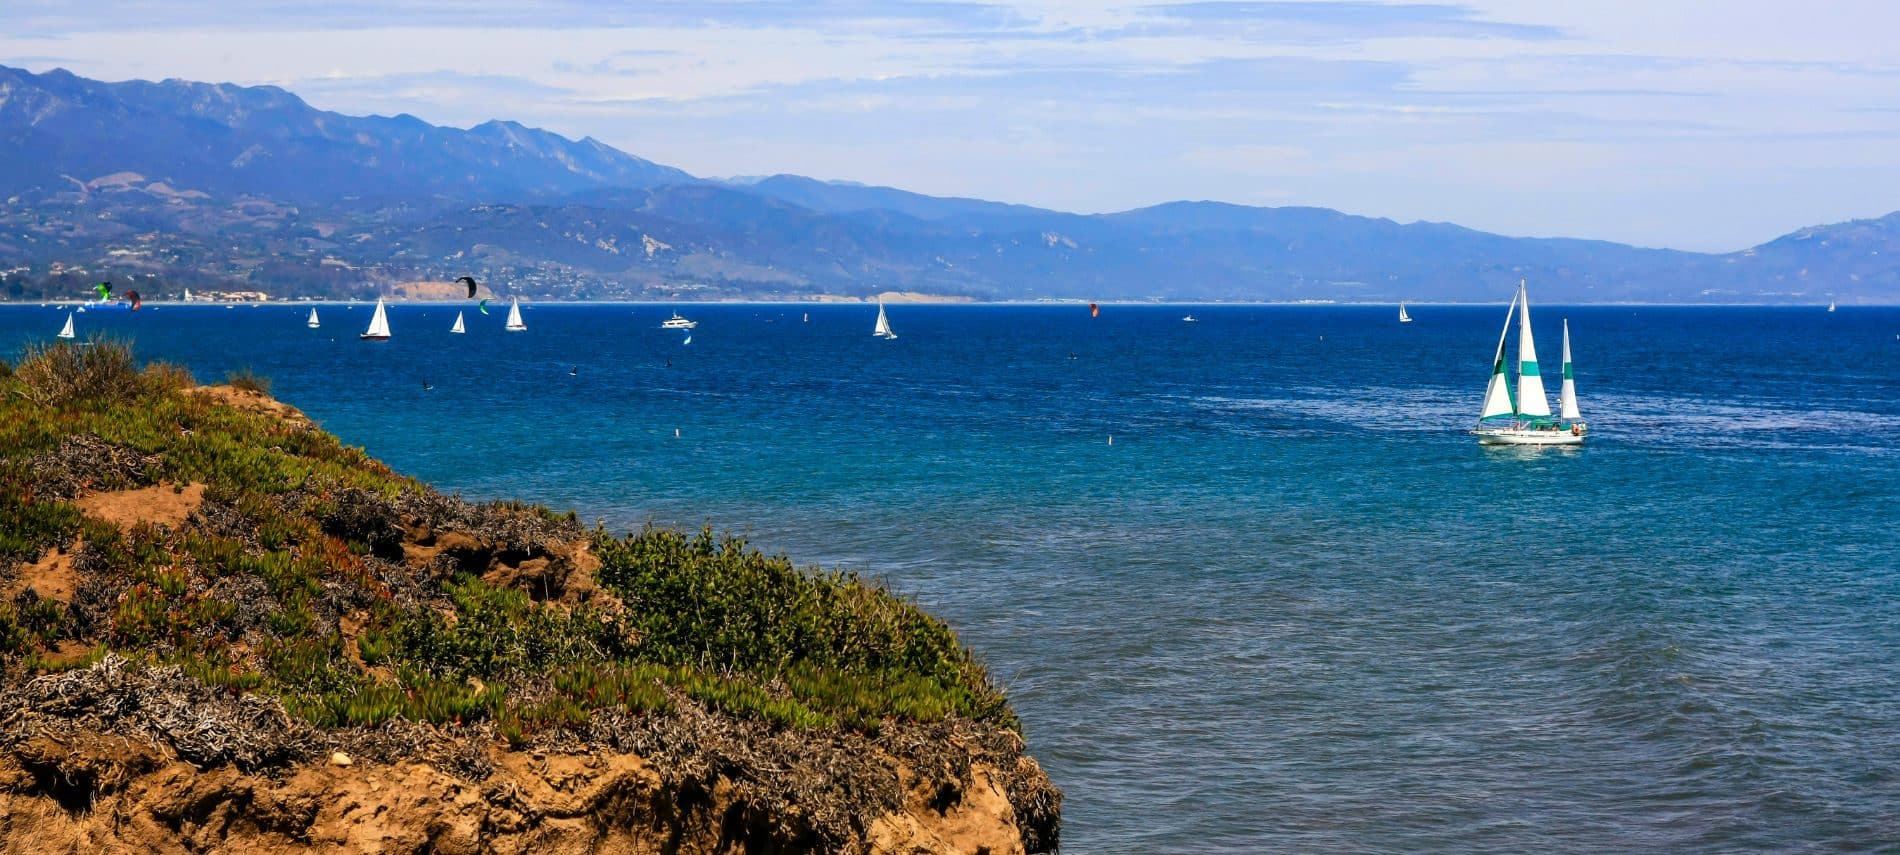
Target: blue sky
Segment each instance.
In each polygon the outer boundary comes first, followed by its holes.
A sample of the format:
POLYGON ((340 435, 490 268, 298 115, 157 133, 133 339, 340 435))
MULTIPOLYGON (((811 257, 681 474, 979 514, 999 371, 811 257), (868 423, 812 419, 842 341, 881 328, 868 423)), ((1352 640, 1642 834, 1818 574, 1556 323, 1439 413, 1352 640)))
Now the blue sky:
POLYGON ((98 79, 177 78, 284 85, 319 107, 350 113, 408 113, 458 127, 503 117, 577 137, 589 135, 638 155, 708 176, 792 173, 1093 212, 1185 199, 1326 207, 1401 220, 1441 220, 1508 234, 1577 236, 1700 250, 1738 250, 1802 226, 1900 210, 1900 3, 1623 0, 1440 3, 1312 2, 798 2, 512 2, 471 0, 209 3, 196 0, 8 0, 0 63, 41 71, 57 66, 98 79))

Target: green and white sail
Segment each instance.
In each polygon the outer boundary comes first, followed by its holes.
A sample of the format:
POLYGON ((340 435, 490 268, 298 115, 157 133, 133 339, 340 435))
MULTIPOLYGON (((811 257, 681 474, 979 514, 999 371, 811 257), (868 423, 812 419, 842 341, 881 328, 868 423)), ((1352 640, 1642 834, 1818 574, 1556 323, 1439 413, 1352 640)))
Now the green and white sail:
POLYGON ((1562 366, 1562 379, 1560 397, 1560 415, 1563 420, 1578 421, 1582 419, 1578 406, 1576 394, 1567 319, 1565 319, 1563 325, 1562 366))
POLYGON ((1505 364, 1505 348, 1512 319, 1517 307, 1518 295, 1514 294, 1498 344, 1494 359, 1493 368, 1479 417, 1481 422, 1490 419, 1516 416, 1516 406, 1512 399, 1505 364))
POLYGON ((1526 287, 1521 280, 1520 284, 1518 316, 1520 324, 1518 348, 1519 364, 1517 413, 1521 418, 1547 418, 1552 415, 1547 395, 1540 374, 1536 355, 1526 287))

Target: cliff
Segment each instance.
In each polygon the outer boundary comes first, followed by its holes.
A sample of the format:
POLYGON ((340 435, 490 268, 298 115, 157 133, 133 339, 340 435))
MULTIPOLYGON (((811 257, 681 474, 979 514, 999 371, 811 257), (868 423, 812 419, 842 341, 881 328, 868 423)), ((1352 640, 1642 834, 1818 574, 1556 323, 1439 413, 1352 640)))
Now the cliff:
POLYGON ((1061 796, 1028 754, 1006 700, 950 629, 901 598, 847 574, 803 570, 730 537, 656 529, 616 536, 536 506, 466 502, 396 474, 269 397, 254 377, 203 388, 174 365, 136 366, 123 346, 31 349, 16 368, 0 363, 0 851, 329 849, 467 852, 1043 852, 1057 846, 1061 796))

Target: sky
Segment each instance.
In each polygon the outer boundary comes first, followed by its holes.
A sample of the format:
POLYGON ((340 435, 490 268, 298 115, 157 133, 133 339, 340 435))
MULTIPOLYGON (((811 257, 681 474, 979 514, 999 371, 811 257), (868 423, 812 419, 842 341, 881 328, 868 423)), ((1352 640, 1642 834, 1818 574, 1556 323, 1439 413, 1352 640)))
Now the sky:
POLYGON ((1085 212, 1120 210, 1185 198, 1259 205, 1312 205, 1404 221, 1446 221, 1503 234, 1582 237, 1704 251, 1736 251, 1802 227, 1900 210, 1900 3, 1876 0, 1676 2, 1672 0, 1413 2, 1139 2, 903 0, 670 0, 211 2, 188 0, 6 0, 0 64, 113 80, 170 78, 284 86, 320 108, 352 114, 402 114, 463 128, 495 117, 601 142, 703 176, 797 174, 1085 212))

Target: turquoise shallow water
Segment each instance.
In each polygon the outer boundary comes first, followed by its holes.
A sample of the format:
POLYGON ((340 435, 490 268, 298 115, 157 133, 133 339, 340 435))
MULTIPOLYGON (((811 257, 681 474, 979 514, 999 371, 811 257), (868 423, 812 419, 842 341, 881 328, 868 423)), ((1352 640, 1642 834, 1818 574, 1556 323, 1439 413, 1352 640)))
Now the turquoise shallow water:
MULTIPOLYGON (((472 497, 523 496, 631 528, 647 521, 741 529, 766 549, 879 575, 953 622, 1011 690, 1035 753, 1067 792, 1065 851, 1870 851, 1900 842, 1900 309, 1535 308, 1546 369, 1555 378, 1560 317, 1571 318, 1584 410, 1597 434, 1583 451, 1481 449, 1467 435, 1504 309, 1412 306, 1417 323, 1399 327, 1391 307, 1107 306, 1098 320, 1076 306, 891 307, 898 341, 873 340, 871 308, 738 305, 681 307, 701 323, 690 345, 656 327, 672 306, 535 306, 525 334, 503 334, 499 312, 449 336, 454 307, 393 306, 390 343, 356 342, 369 308, 323 307, 324 329, 303 329, 303 308, 164 307, 80 315, 81 328, 135 337, 142 355, 186 361, 206 380, 243 365, 273 376, 277 394, 401 470, 472 497)), ((65 318, 50 308, 0 307, 0 349, 50 335, 65 318)))

